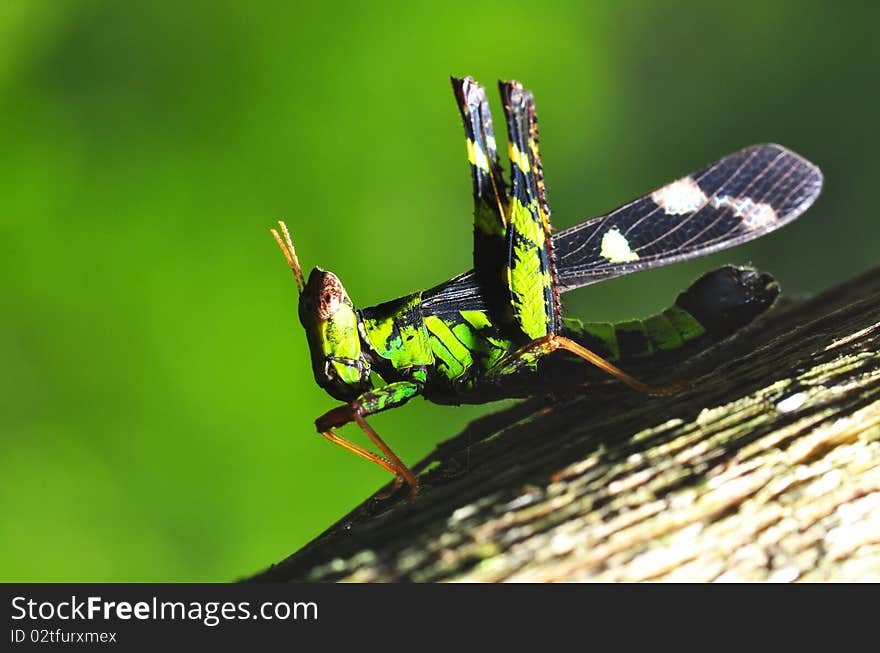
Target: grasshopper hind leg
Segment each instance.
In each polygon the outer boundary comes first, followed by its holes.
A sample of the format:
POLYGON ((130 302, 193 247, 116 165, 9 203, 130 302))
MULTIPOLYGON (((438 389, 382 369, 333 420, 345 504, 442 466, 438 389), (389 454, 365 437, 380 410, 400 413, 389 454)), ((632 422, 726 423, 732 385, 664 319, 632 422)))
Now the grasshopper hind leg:
POLYGON ((541 359, 558 350, 564 350, 577 356, 607 373, 637 391, 653 396, 669 396, 687 387, 686 383, 678 382, 660 386, 653 386, 642 382, 630 375, 589 349, 569 338, 558 334, 550 334, 530 342, 502 358, 490 372, 489 378, 502 379, 536 363, 541 359))
MULTIPOLYGON (((726 338, 754 321, 772 306, 779 293, 779 285, 771 275, 746 267, 724 266, 704 274, 679 295, 674 304, 661 312, 644 318, 613 323, 583 322, 575 318, 565 318, 562 335, 570 342, 559 347, 593 363, 624 381, 629 382, 594 358, 627 366, 653 360, 655 367, 682 360, 726 338), (583 349, 592 352, 592 357, 584 354, 583 349)), ((684 384, 674 384, 672 390, 684 384)))

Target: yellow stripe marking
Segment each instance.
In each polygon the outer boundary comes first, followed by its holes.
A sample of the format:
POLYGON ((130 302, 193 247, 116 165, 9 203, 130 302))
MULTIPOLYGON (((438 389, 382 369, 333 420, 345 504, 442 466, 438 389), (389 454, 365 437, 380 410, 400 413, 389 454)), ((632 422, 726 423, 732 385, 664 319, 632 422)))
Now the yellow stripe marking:
POLYGON ((467 149, 468 159, 471 164, 489 173, 489 165, 487 156, 483 151, 480 145, 468 138, 466 143, 467 149))
POLYGON ((509 155, 511 162, 515 163, 520 168, 524 174, 528 174, 531 169, 529 158, 522 152, 518 148, 515 144, 509 142, 509 155))

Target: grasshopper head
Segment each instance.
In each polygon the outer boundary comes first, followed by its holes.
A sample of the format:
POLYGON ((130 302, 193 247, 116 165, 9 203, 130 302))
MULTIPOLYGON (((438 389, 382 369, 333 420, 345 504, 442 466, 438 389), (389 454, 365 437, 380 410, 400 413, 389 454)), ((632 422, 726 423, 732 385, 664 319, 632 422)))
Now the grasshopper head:
POLYGON ((311 270, 307 282, 303 282, 302 271, 285 225, 280 222, 285 238, 284 242, 274 229, 273 234, 281 247, 294 273, 300 293, 299 302, 299 318, 306 332, 311 356, 313 372, 316 382, 332 396, 342 401, 351 401, 370 387, 370 367, 362 352, 356 311, 340 280, 335 274, 317 267, 311 270))
POLYGON ((353 305, 338 277, 331 272, 314 267, 300 296, 299 305, 299 316, 307 335, 311 355, 313 371, 317 383, 335 398, 345 401, 354 399, 369 387, 369 366, 362 354, 358 326, 358 318, 353 305))

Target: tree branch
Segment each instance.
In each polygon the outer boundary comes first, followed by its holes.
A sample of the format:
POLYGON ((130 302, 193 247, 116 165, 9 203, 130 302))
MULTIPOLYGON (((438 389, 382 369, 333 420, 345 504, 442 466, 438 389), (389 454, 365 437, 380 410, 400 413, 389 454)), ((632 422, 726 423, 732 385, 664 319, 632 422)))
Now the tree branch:
POLYGON ((421 464, 423 489, 415 502, 372 497, 301 550, 249 580, 310 581, 792 580, 880 580, 880 272, 879 268, 806 301, 787 301, 740 335, 658 376, 693 380, 692 388, 670 398, 645 398, 615 383, 604 383, 556 400, 532 399, 472 423, 462 434, 443 443, 421 464))

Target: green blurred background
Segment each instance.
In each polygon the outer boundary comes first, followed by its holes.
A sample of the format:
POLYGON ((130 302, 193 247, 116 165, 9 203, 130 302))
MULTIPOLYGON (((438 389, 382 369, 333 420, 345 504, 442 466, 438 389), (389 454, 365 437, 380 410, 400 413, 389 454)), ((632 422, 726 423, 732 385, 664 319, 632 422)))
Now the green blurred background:
MULTIPOLYGON (((338 272, 356 302, 365 306, 434 284, 471 266, 470 185, 463 138, 447 75, 471 74, 488 85, 500 77, 521 79, 536 93, 549 195, 557 227, 570 226, 751 143, 782 142, 818 163, 826 174, 826 189, 813 210, 795 224, 748 246, 685 265, 614 281, 565 297, 570 310, 599 319, 640 316, 662 307, 698 273, 724 262, 751 263, 777 274, 786 292, 815 292, 873 265, 880 226, 874 200, 878 176, 877 11, 852 3, 802 2, 415 3, 214 3, 7 0, 0 5, 0 246, 5 266, 0 282, 0 510, 0 581, 228 580, 256 571, 302 546, 388 479, 383 471, 319 439, 312 419, 335 404, 314 385, 296 309, 294 281, 267 230, 278 217, 289 221, 304 266, 318 264, 338 272)), ((449 408, 418 402, 372 420, 405 460, 413 462, 489 407, 449 408)))

